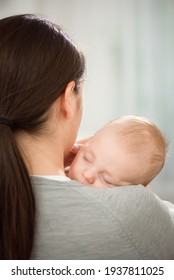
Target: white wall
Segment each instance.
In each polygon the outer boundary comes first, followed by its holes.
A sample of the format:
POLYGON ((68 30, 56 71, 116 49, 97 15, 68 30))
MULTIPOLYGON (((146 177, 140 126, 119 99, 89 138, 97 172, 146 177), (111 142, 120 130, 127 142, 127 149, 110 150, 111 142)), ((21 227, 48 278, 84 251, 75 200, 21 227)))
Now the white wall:
POLYGON ((87 58, 87 74, 85 88, 85 98, 84 114, 79 137, 87 136, 93 133, 104 124, 117 116, 125 114, 136 114, 146 116, 156 123, 163 130, 170 140, 169 156, 164 169, 161 173, 154 181, 152 185, 156 192, 163 198, 174 202, 174 174, 173 170, 174 162, 174 128, 173 124, 174 116, 174 26, 174 0, 168 0, 89 0, 34 0, 30 1, 14 0, 0 1, 0 17, 21 13, 32 12, 46 15, 51 19, 59 23, 84 50, 87 58))

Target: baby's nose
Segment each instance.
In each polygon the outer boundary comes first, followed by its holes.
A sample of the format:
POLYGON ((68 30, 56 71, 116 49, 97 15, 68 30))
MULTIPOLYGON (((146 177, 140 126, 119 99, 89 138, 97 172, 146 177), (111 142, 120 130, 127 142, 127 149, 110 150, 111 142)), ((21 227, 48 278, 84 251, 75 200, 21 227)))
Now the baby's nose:
POLYGON ((83 174, 84 177, 86 182, 88 183, 86 184, 93 184, 95 181, 95 176, 94 172, 91 171, 93 170, 85 170, 83 174))

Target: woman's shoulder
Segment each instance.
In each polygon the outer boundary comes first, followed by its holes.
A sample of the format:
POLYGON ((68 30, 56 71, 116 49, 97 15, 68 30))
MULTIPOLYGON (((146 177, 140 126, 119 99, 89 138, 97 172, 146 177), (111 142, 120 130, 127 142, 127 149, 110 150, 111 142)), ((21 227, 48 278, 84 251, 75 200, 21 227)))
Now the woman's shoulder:
POLYGON ((114 220, 125 225, 125 227, 135 228, 136 223, 140 222, 144 225, 149 224, 156 218, 158 225, 161 223, 170 224, 171 218, 168 210, 164 203, 156 194, 140 185, 136 186, 130 186, 106 188, 96 188, 83 185, 76 181, 64 181, 50 180, 43 178, 34 178, 34 188, 37 195, 37 198, 42 200, 42 206, 49 207, 50 211, 55 208, 63 208, 62 202, 68 205, 65 211, 79 211, 81 214, 81 207, 85 211, 92 213, 93 217, 97 216, 97 213, 103 214, 103 218, 110 216, 114 220))
POLYGON ((48 258, 47 254, 50 249, 51 258, 69 259, 170 259, 174 258, 174 242, 173 238, 174 230, 174 226, 166 208, 157 197, 150 191, 141 186, 134 186, 110 188, 93 188, 82 185, 75 181, 59 182, 55 180, 39 179, 33 181, 34 188, 36 195, 37 205, 39 214, 38 223, 39 238, 36 243, 41 249, 41 244, 50 241, 45 252, 36 250, 38 257, 48 258), (49 224, 49 228, 45 227, 49 224), (79 249, 77 250, 77 243, 79 249), (58 248, 56 244, 59 244, 58 248))
MULTIPOLYGON (((81 203, 83 200, 83 207, 91 205, 95 208, 101 209, 113 215, 121 211, 121 216, 132 213, 138 210, 143 214, 145 209, 148 213, 153 207, 154 209, 154 204, 159 204, 159 202, 153 194, 152 192, 148 191, 142 186, 129 186, 110 188, 99 188, 91 187, 83 185, 76 181, 72 180, 68 180, 66 181, 50 179, 42 177, 34 177, 32 179, 34 190, 39 200, 39 196, 46 197, 48 202, 52 204, 56 201, 62 200, 62 196, 66 202, 66 200, 73 201, 77 201, 77 206, 81 207, 81 203)), ((71 203, 68 205, 71 206, 71 203)))
MULTIPOLYGON (((109 213, 115 214, 121 212, 121 216, 130 214, 138 211, 140 215, 144 216, 145 214, 148 218, 148 213, 159 212, 160 210, 166 214, 166 208, 164 205, 163 201, 159 199, 157 195, 140 185, 136 186, 130 186, 106 188, 99 188, 91 187, 83 185, 76 181, 71 180, 63 181, 58 180, 35 177, 33 179, 33 183, 35 192, 39 195, 45 196, 50 198, 50 202, 55 200, 58 201, 63 196, 65 200, 77 199, 79 202, 79 198, 84 202, 88 204, 92 204, 96 207, 103 209, 109 213)), ((80 208, 81 206, 80 202, 79 204, 80 208)))

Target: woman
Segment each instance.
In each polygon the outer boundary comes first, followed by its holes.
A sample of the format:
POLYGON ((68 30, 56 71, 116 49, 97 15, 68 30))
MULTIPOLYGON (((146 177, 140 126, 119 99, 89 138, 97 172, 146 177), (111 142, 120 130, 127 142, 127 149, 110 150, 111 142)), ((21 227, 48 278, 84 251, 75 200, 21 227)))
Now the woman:
POLYGON ((26 14, 0 19, 0 168, 1 172, 0 181, 0 259, 147 259, 169 259, 174 258, 174 243, 173 239, 174 229, 170 215, 162 202, 151 193, 140 187, 109 189, 94 189, 69 180, 64 174, 64 163, 68 161, 78 132, 82 115, 82 104, 83 78, 85 66, 83 55, 59 27, 47 20, 34 15, 26 14))

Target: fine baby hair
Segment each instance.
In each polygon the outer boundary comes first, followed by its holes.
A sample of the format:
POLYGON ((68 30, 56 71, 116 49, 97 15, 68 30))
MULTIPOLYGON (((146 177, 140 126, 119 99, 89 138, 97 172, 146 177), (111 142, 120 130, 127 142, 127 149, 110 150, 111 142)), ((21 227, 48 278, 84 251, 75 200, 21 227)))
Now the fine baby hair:
POLYGON ((115 136, 120 137, 120 140, 128 154, 134 155, 140 163, 144 177, 146 179, 143 183, 144 186, 148 185, 156 175, 160 172, 163 167, 165 162, 168 149, 168 143, 163 134, 160 130, 154 123, 147 119, 143 117, 129 115, 125 116, 119 118, 112 121, 107 125, 113 125, 113 134, 115 131, 115 136))

